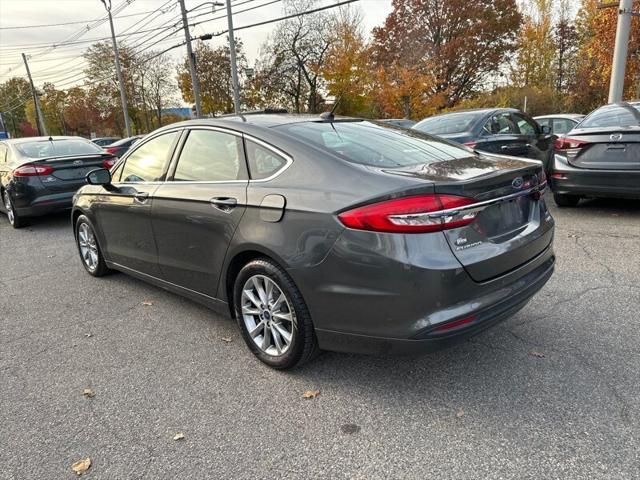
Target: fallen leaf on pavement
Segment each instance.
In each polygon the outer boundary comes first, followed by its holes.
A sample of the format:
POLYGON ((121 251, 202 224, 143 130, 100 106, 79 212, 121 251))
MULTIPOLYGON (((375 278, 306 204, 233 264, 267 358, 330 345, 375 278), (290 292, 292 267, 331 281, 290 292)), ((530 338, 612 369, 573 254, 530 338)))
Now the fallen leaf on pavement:
POLYGON ((306 399, 313 399, 320 395, 320 390, 307 390, 303 392, 302 397, 306 399))
POLYGON ((223 342, 229 343, 232 342, 232 337, 228 336, 225 336, 221 337, 221 339, 223 342))
POLYGON ((86 458, 78 461, 74 463, 73 463, 71 467, 74 472, 75 473, 79 476, 86 472, 91 466, 91 459, 88 457, 86 458))
POLYGON ((183 440, 185 437, 183 433, 181 432, 179 432, 175 434, 173 438, 174 441, 183 440))
POLYGON ((95 396, 95 391, 89 388, 85 388, 82 393, 84 397, 91 398, 95 396))
POLYGON ((531 350, 530 352, 529 350, 529 355, 539 358, 545 358, 545 354, 541 352, 533 350, 531 350))
POLYGON ((153 304, 153 302, 149 300, 146 300, 142 302, 142 305, 145 306, 152 306, 153 304))
POLYGON ((89 338, 93 336, 93 334, 91 333, 85 333, 85 337, 89 338))
POLYGON ((458 418, 462 418, 465 414, 464 410, 461 407, 457 413, 456 412, 456 417, 458 418))

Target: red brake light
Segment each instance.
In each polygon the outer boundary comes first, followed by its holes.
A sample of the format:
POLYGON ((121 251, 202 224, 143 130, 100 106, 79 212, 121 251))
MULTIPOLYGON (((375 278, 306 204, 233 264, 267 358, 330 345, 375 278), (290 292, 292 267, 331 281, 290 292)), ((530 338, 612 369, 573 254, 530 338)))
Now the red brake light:
POLYGON ((116 163, 116 158, 107 158, 109 159, 104 159, 102 163, 104 168, 109 169, 116 163))
POLYGON ((13 176, 18 177, 41 176, 47 175, 51 174, 54 170, 52 166, 46 165, 38 165, 26 164, 16 168, 13 172, 13 176))
POLYGON ((468 148, 475 149, 477 145, 477 142, 475 141, 467 141, 462 144, 468 147, 468 148))
POLYGON ((349 228, 379 232, 412 233, 432 232, 464 226, 474 221, 477 212, 452 212, 448 215, 440 214, 441 211, 463 207, 474 203, 473 199, 459 196, 432 194, 400 198, 367 205, 341 213, 337 216, 343 224, 349 228))
POLYGON ((108 148, 104 148, 104 149, 107 153, 115 155, 116 151, 117 151, 117 147, 106 147, 108 148))
POLYGON ((582 148, 590 142, 582 140, 575 139, 569 138, 558 138, 555 142, 555 150, 562 150, 577 149, 582 148))

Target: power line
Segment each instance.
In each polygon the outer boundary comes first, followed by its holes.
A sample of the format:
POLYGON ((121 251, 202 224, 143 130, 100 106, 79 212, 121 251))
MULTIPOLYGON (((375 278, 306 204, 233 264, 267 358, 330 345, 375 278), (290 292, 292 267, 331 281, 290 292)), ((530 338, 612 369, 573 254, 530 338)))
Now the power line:
MULTIPOLYGON (((85 20, 52 24, 46 24, 34 25, 22 26, 4 27, 0 27, 0 30, 12 30, 19 29, 40 28, 44 28, 70 25, 91 23, 99 21, 99 19, 93 19, 91 20, 85 20)), ((140 12, 131 14, 118 16, 117 18, 125 18, 147 14, 157 12, 157 10, 152 10, 150 11, 140 12)))

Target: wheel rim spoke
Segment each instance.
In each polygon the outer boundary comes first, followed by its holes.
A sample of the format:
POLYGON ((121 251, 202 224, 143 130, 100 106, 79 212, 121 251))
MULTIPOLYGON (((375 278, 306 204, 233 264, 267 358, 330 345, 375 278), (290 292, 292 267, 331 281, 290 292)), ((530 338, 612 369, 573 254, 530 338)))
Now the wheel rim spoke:
POLYGON ((254 275, 246 281, 242 291, 240 302, 240 310, 248 336, 261 351, 271 356, 277 357, 286 353, 290 347, 293 339, 294 318, 293 311, 285 294, 274 280, 264 275, 254 275))

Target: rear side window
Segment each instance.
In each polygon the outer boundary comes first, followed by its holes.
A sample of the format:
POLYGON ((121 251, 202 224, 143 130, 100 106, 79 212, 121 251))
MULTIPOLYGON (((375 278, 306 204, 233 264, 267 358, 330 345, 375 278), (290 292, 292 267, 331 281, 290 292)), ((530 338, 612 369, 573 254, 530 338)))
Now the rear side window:
POLYGON ((247 157, 249 165, 250 174, 252 179, 256 180, 268 178, 276 173, 286 165, 287 161, 282 156, 278 155, 271 150, 264 147, 250 140, 246 140, 247 157))
POLYGON ((562 119, 558 118, 553 120, 553 126, 552 133, 559 135, 564 134, 570 131, 574 127, 575 123, 568 119, 562 119))
POLYGON ((512 118, 508 113, 501 113, 499 114, 493 115, 485 125, 484 128, 488 133, 495 135, 509 135, 520 134, 520 130, 512 118))
POLYGON ((402 167, 454 159, 472 157, 473 153, 463 147, 412 129, 399 129, 366 121, 348 122, 314 122, 296 123, 274 127, 288 131, 292 136, 328 151, 354 163, 386 168, 402 167))
POLYGON ((596 110, 586 117, 580 124, 580 128, 607 127, 619 127, 640 126, 640 112, 632 106, 622 105, 609 105, 596 110))
POLYGON ((231 181, 246 178, 244 162, 242 155, 242 143, 240 137, 227 133, 210 130, 191 130, 180 155, 174 176, 174 181, 231 181))
POLYGON ((134 182, 149 182, 161 180, 165 169, 165 166, 173 150, 174 144, 181 132, 171 132, 154 138, 142 145, 128 156, 121 174, 120 181, 129 183, 134 182))
POLYGON ((42 158, 56 156, 65 156, 78 155, 97 154, 104 153, 103 149, 90 141, 79 138, 77 139, 55 139, 51 141, 45 140, 17 143, 16 147, 21 154, 30 158, 42 158))

